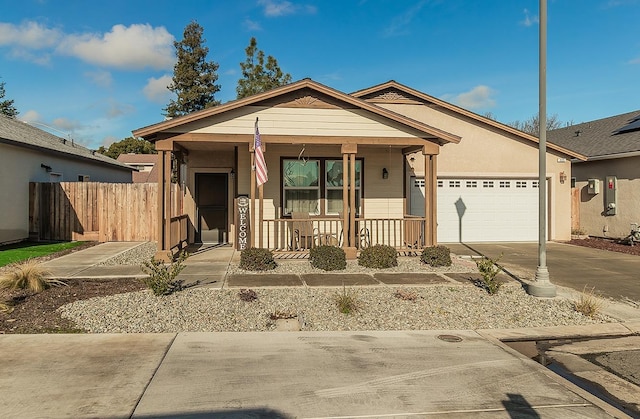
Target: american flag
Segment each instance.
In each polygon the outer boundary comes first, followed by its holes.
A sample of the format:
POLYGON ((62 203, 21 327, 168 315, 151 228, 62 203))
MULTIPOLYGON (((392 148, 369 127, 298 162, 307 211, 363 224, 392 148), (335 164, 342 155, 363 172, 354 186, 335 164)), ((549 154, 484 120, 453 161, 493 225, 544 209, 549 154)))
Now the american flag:
POLYGON ((264 157, 263 151, 261 145, 261 140, 259 131, 258 126, 258 121, 256 118, 255 127, 254 141, 255 159, 255 168, 257 185, 260 186, 267 182, 268 178, 266 163, 264 157))

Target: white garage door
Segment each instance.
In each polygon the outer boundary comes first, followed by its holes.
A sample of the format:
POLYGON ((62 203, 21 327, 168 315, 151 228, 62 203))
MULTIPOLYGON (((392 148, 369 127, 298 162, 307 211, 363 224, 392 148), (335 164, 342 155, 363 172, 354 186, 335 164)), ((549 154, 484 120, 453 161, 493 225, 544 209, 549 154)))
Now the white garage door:
MULTIPOLYGON (((538 237, 538 181, 530 179, 469 179, 454 178, 438 180, 437 209, 437 242, 537 241, 538 237)), ((411 178, 411 214, 424 216, 424 180, 411 178)))

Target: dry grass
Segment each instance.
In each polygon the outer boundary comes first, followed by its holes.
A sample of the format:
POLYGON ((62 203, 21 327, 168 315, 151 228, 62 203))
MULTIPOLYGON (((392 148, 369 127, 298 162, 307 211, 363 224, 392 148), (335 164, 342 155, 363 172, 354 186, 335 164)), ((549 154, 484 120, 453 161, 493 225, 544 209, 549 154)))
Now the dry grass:
POLYGON ((0 288, 12 290, 22 289, 37 293, 53 286, 67 285, 63 282, 55 279, 47 278, 48 272, 37 262, 33 260, 28 260, 19 264, 11 265, 0 277, 0 288))
POLYGON ((579 300, 574 303, 575 309, 578 312, 584 315, 592 318, 599 314, 604 306, 604 301, 601 299, 599 294, 595 292, 595 286, 588 290, 586 286, 582 290, 579 300))
POLYGON ((13 309, 10 305, 4 302, 0 302, 0 312, 5 313, 10 313, 13 309))
POLYGON ((335 298, 336 303, 340 312, 347 315, 355 312, 359 310, 360 305, 356 297, 352 291, 347 292, 346 288, 343 284, 343 289, 341 293, 336 293, 335 298))

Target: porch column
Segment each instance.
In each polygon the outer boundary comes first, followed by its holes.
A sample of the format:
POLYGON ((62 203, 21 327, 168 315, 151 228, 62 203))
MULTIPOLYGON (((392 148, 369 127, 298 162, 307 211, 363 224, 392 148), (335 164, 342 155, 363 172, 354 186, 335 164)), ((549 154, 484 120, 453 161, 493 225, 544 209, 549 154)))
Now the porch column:
POLYGON ((251 162, 250 173, 250 229, 251 233, 249 239, 250 243, 250 247, 255 247, 255 234, 256 230, 255 219, 255 205, 256 185, 255 162, 255 151, 253 142, 250 142, 249 144, 250 160, 251 162))
POLYGON ((157 246, 156 259, 167 260, 167 255, 170 250, 170 239, 171 199, 171 152, 163 150, 159 150, 158 167, 159 174, 158 179, 157 221, 157 246))
POLYGON ((437 243, 437 166, 436 155, 428 153, 427 147, 423 147, 423 154, 425 159, 424 163, 425 185, 425 230, 424 228, 425 247, 435 246, 437 243))
POLYGON ((348 259, 356 259, 357 250, 355 240, 355 156, 357 152, 357 144, 342 144, 341 151, 343 158, 342 162, 343 170, 342 176, 343 208, 343 242, 342 246, 348 259), (352 169, 347 173, 348 167, 352 169), (353 186, 349 191, 349 185, 353 186), (351 178, 351 184, 349 181, 351 178))

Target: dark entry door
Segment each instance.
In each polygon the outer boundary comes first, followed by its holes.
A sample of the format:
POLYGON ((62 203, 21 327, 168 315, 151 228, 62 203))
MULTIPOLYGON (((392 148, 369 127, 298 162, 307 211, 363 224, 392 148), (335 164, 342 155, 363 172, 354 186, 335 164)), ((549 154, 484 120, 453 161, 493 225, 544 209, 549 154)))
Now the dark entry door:
POLYGON ((227 220, 228 222, 228 174, 224 173, 197 173, 195 178, 196 184, 196 198, 198 218, 198 231, 196 237, 196 241, 203 243, 226 243, 228 240, 227 220))

